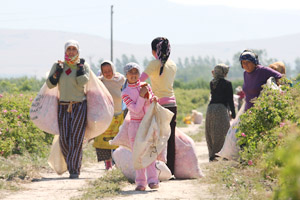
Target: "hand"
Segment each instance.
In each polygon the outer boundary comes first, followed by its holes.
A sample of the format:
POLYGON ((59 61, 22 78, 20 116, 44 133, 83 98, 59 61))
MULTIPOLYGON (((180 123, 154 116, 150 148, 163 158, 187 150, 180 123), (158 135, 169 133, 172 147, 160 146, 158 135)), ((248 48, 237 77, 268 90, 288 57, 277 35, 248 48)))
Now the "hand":
POLYGON ((56 72, 59 72, 61 74, 63 71, 63 63, 65 63, 60 60, 59 59, 56 67, 56 72))
POLYGON ((148 88, 146 86, 142 86, 140 90, 140 96, 144 98, 145 98, 145 96, 148 92, 148 88))
POLYGON ((157 96, 153 96, 152 101, 156 103, 158 102, 158 97, 157 96))
POLYGON ((59 60, 56 66, 56 70, 54 74, 53 75, 54 80, 55 79, 59 78, 61 74, 63 71, 63 62, 59 60))

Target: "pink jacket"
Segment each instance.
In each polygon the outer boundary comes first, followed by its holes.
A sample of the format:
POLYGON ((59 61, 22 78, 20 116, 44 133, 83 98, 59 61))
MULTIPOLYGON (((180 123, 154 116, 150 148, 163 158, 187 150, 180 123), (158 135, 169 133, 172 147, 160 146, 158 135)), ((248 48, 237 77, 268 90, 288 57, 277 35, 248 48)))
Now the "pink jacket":
MULTIPOLYGON (((141 121, 143 118, 149 106, 151 100, 139 96, 141 85, 145 83, 143 82, 138 81, 138 82, 134 84, 129 84, 129 82, 127 86, 122 92, 122 98, 127 107, 130 112, 130 119, 133 120, 141 121)), ((153 94, 151 89, 149 85, 147 86, 150 92, 150 99, 153 97, 153 94)))

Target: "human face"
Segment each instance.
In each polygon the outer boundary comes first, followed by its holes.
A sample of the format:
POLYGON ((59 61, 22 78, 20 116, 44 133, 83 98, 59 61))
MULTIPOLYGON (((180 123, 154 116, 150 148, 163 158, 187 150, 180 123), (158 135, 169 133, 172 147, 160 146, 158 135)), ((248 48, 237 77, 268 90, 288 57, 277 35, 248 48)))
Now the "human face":
POLYGON ((246 60, 242 60, 242 66, 246 72, 250 73, 254 71, 256 67, 256 66, 253 62, 246 60))
POLYGON ((112 68, 110 64, 106 64, 102 66, 101 65, 101 69, 103 76, 107 79, 111 79, 113 76, 113 72, 112 68))
POLYGON ((73 46, 69 46, 66 51, 66 53, 69 57, 73 57, 77 55, 78 53, 78 52, 77 48, 73 46))
POLYGON ((137 82, 139 79, 139 71, 135 68, 131 69, 131 70, 127 72, 126 77, 128 81, 128 83, 132 84, 137 82))
POLYGON ((154 50, 152 50, 152 55, 157 59, 158 59, 157 56, 156 51, 154 50))

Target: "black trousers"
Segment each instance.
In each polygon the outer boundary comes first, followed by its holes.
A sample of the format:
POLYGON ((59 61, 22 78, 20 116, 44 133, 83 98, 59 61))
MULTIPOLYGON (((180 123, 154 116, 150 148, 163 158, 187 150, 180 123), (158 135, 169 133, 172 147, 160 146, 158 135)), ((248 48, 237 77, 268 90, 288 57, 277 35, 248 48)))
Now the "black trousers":
POLYGON ((168 139, 167 154, 167 165, 173 175, 174 175, 175 156, 175 131, 176 125, 177 107, 175 106, 173 107, 164 107, 174 113, 174 115, 170 123, 171 130, 171 134, 169 140, 168 139))

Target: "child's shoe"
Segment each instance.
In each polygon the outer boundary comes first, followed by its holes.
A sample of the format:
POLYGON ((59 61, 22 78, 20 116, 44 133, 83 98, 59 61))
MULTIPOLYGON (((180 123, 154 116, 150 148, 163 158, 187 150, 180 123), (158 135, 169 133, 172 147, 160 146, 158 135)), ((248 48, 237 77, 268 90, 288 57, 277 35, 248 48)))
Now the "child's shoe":
POLYGON ((148 188, 155 189, 159 188, 159 184, 157 183, 150 183, 148 186, 150 187, 148 188))
POLYGON ((144 186, 140 185, 139 185, 134 189, 137 191, 145 191, 146 188, 144 186))

